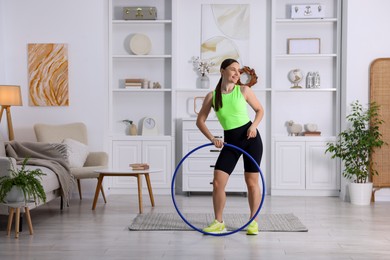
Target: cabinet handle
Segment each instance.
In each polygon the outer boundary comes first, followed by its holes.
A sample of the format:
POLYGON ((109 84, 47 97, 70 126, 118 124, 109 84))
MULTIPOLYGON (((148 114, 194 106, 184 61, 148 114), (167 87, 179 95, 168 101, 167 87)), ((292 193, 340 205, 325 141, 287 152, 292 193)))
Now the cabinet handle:
POLYGON ((214 136, 214 138, 223 138, 223 136, 214 136))
POLYGON ((212 152, 220 152, 220 150, 216 149, 212 149, 208 151, 212 152))
POLYGON ((210 165, 210 168, 215 168, 215 165, 210 165))
POLYGON ((211 185, 213 185, 213 182, 208 183, 211 185))

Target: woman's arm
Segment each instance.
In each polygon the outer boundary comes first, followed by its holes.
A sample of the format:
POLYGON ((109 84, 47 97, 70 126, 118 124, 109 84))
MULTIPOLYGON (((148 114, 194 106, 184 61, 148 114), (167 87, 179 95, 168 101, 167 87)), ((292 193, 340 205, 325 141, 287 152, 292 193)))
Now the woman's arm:
POLYGON ((257 133, 257 131, 256 130, 264 115, 264 110, 261 104, 258 100, 255 94, 250 87, 246 86, 241 86, 241 90, 247 102, 255 112, 255 117, 252 124, 248 130, 247 134, 248 138, 252 138, 256 137, 257 133))
POLYGON ((212 103, 213 93, 211 92, 206 95, 206 96, 203 103, 201 108, 198 114, 196 124, 200 131, 204 134, 206 138, 210 140, 216 147, 220 148, 224 145, 223 144, 222 140, 215 138, 214 136, 209 130, 205 123, 210 112, 212 107, 212 103))

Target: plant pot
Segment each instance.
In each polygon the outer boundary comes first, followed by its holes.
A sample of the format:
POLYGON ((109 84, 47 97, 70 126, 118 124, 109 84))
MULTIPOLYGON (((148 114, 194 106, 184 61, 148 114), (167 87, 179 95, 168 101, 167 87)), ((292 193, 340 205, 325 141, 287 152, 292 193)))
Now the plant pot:
POLYGON ((372 193, 373 184, 374 183, 371 182, 367 183, 349 183, 349 191, 351 203, 357 205, 370 205, 372 193))
POLYGON ((17 186, 13 186, 10 191, 5 198, 5 201, 8 203, 12 203, 23 202, 25 201, 23 192, 21 188, 17 186))
POLYGON ((198 79, 198 88, 203 89, 209 89, 210 87, 210 81, 208 76, 206 75, 201 75, 198 79))

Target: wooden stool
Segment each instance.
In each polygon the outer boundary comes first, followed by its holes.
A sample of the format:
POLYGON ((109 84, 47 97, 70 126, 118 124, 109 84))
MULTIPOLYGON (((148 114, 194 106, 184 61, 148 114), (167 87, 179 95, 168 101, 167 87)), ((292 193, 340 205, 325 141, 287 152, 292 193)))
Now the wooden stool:
POLYGON ((9 214, 7 228, 7 236, 10 236, 12 223, 13 221, 13 216, 15 212, 15 238, 18 238, 19 236, 20 215, 20 209, 23 207, 25 211, 25 214, 29 229, 30 235, 33 235, 33 229, 30 214, 29 207, 24 203, 18 203, 20 204, 14 203, 16 204, 6 204, 9 208, 9 214))

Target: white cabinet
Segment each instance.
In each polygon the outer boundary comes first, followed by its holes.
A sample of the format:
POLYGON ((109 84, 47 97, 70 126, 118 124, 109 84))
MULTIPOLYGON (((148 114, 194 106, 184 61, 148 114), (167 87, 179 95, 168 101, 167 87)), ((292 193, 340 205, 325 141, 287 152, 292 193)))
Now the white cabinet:
POLYGON ((323 154, 326 148, 326 140, 334 140, 340 128, 340 95, 341 91, 340 78, 341 44, 341 0, 305 1, 272 0, 271 33, 271 123, 272 143, 271 147, 272 175, 273 181, 271 195, 290 193, 289 190, 305 190, 307 194, 316 194, 314 190, 319 190, 318 195, 324 194, 321 190, 339 190, 336 184, 340 178, 336 165, 336 161, 329 161, 323 154), (306 19, 291 19, 290 12, 292 4, 313 5, 320 3, 325 11, 325 17, 321 19, 312 18, 306 19), (288 49, 288 40, 293 39, 314 39, 320 39, 319 53, 292 54, 288 49), (310 124, 317 124, 322 136, 288 136, 287 123, 290 119, 301 125, 310 124), (303 73, 302 81, 298 84, 303 88, 291 88, 293 84, 289 80, 288 75, 290 71, 299 68, 303 73), (306 80, 309 72, 318 72, 320 76, 320 88, 306 88, 306 80), (325 176, 332 176, 332 180, 328 179, 325 180, 325 176), (332 174, 324 174, 331 169, 332 174))
POLYGON ((278 158, 274 163, 274 173, 272 181, 272 195, 295 195, 299 196, 308 195, 331 196, 336 196, 339 194, 340 184, 336 168, 336 160, 332 159, 330 154, 325 154, 326 147, 326 143, 334 141, 334 139, 326 139, 313 137, 312 140, 292 140, 288 138, 280 139, 274 142, 275 146, 275 158, 278 158))
MULTIPOLYGON (((169 193, 171 176, 174 135, 172 110, 173 98, 173 73, 172 68, 174 63, 172 54, 174 33, 173 10, 174 0, 109 0, 109 46, 108 51, 109 89, 108 94, 109 102, 109 128, 110 144, 112 151, 111 158, 111 167, 126 166, 130 163, 141 162, 149 163, 151 167, 163 169, 161 176, 155 177, 151 176, 152 185, 156 192, 169 193), (123 7, 152 6, 157 8, 157 20, 123 20, 123 7), (136 34, 142 34, 150 40, 151 46, 149 53, 139 55, 130 46, 130 42, 136 34), (151 117, 156 120, 158 132, 155 136, 142 136, 142 120, 147 117, 151 117), (143 79, 151 82, 148 86, 138 87, 125 87, 125 79, 143 79), (138 126, 138 136, 127 136, 127 126, 122 120, 131 120, 138 126), (153 88, 153 82, 161 84, 161 88, 153 88)), ((114 181, 111 188, 121 187, 121 184, 114 181)), ((140 48, 144 42, 136 42, 140 48)))
MULTIPOLYGON (((120 169, 129 168, 129 163, 140 162, 147 162, 152 168, 162 169, 162 172, 150 174, 152 186, 155 193, 168 193, 170 187, 172 176, 172 171, 171 164, 172 160, 171 141, 155 140, 129 141, 124 141, 113 141, 113 151, 112 149, 113 165, 113 169, 120 169)), ((113 182, 112 189, 125 189, 124 191, 133 190, 136 194, 136 190, 134 189, 135 179, 114 177, 113 182)))
MULTIPOLYGON (((213 146, 207 146, 194 152, 183 162, 180 173, 182 182, 182 191, 187 192, 212 192, 212 187, 213 175, 215 163, 220 151, 213 146)), ((210 142, 199 130, 196 126, 196 119, 182 119, 182 151, 183 157, 195 148, 210 142)), ((247 190, 244 178, 243 165, 242 159, 240 159, 234 171, 230 177, 226 189, 227 192, 246 192, 247 190)), ((207 120, 207 125, 211 133, 217 136, 223 137, 223 131, 218 121, 216 120, 207 120)))

